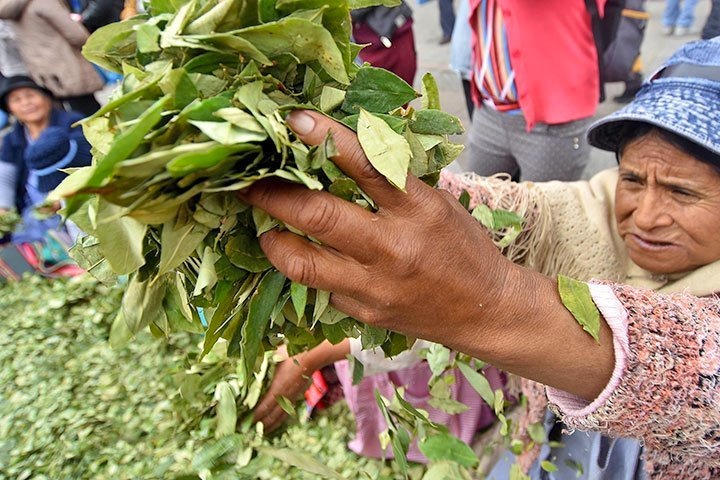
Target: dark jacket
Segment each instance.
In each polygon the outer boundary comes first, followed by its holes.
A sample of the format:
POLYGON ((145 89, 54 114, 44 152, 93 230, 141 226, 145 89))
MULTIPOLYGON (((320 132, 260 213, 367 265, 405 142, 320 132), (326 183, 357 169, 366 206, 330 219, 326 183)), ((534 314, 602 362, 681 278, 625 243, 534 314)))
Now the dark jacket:
MULTIPOLYGON (((27 158, 28 143, 26 137, 24 127, 17 122, 10 132, 5 136, 0 154, 0 162, 5 162, 14 165, 17 173, 15 197, 15 203, 18 212, 22 212, 25 206, 26 188, 29 169, 27 158)), ((92 158, 90 145, 85 138, 80 127, 73 128, 72 124, 82 119, 83 115, 76 112, 66 112, 55 108, 51 114, 49 127, 59 127, 52 130, 56 132, 61 130, 65 132, 68 144, 72 139, 77 146, 74 160, 67 166, 85 166, 90 165, 92 158)), ((54 176, 54 185, 49 185, 49 189, 56 187, 64 176, 60 177, 54 176)), ((35 143, 34 147, 43 146, 37 144, 44 140, 41 135, 35 143)), ((54 163, 54 159, 49 159, 49 163, 54 163)), ((52 140, 56 140, 55 134, 52 140)))
POLYGON ((81 13, 83 25, 91 32, 92 32, 103 26, 120 20, 120 14, 124 7, 124 0, 83 0, 84 7, 81 13))

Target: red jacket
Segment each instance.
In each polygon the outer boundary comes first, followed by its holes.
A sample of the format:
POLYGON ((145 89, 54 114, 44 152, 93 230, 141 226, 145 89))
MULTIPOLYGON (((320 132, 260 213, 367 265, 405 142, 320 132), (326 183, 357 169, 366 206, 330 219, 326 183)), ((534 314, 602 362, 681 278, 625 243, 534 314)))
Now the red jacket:
MULTIPOLYGON (((527 123, 528 131, 538 122, 549 124, 558 124, 589 117, 595 114, 599 96, 599 78, 597 54, 592 31, 590 15, 583 0, 499 0, 506 28, 512 66, 515 72, 515 79, 520 105, 527 123)), ((480 57, 477 47, 477 23, 473 26, 473 60, 477 61, 480 57)), ((470 0, 471 13, 475 11, 482 0, 470 0)), ((600 12, 604 11, 605 0, 596 0, 600 12)))

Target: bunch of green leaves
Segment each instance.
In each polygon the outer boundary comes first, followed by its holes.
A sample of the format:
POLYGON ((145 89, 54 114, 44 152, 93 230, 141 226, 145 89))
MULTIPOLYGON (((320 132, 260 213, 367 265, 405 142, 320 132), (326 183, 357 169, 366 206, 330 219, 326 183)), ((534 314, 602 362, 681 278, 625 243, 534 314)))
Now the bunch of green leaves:
MULTIPOLYGON (((357 131, 360 142, 371 163, 393 184, 403 190, 408 171, 433 184, 441 168, 458 156, 463 147, 450 143, 447 136, 463 131, 458 120, 440 110, 437 86, 431 76, 424 77, 422 109, 405 106, 420 95, 389 71, 352 63, 360 47, 351 43, 348 0, 152 0, 147 3, 148 14, 102 28, 93 34, 84 47, 85 56, 101 66, 124 73, 124 80, 107 105, 82 124, 94 151, 94 165, 74 171, 52 196, 66 200, 65 214, 89 234, 71 252, 78 262, 99 278, 110 282, 115 275, 129 275, 129 284, 111 334, 111 343, 119 346, 147 327, 158 337, 180 329, 204 334, 202 355, 209 353, 220 337, 228 341, 228 355, 241 357, 244 379, 261 367, 265 352, 284 342, 291 354, 316 345, 326 338, 335 343, 349 336, 361 336, 366 347, 380 346, 390 355, 408 347, 403 336, 356 322, 328 306, 329 294, 290 282, 272 268, 260 249, 256 236, 274 227, 288 228, 261 211, 247 207, 234 193, 262 178, 277 177, 315 189, 323 189, 371 210, 374 202, 331 162, 336 150, 331 137, 318 147, 308 148, 285 126, 284 115, 294 108, 311 108, 332 116, 357 131)), ((248 384, 241 384, 241 396, 247 394, 248 384)))
POLYGON ((15 208, 0 212, 0 237, 10 233, 14 232, 17 227, 20 223, 22 219, 15 208))
MULTIPOLYGON (((354 432, 354 420, 343 401, 310 420, 302 416, 279 435, 267 439, 250 427, 241 435, 217 436, 224 427, 223 392, 237 380, 237 361, 224 355, 222 343, 196 365, 198 335, 176 334, 168 342, 159 341, 144 333, 122 350, 112 349, 106 343, 112 318, 120 304, 121 289, 107 287, 87 277, 58 281, 29 276, 21 281, 0 285, 0 311, 4 313, 0 341, 0 478, 107 479, 140 479, 243 478, 304 480, 317 479, 321 461, 328 478, 363 478, 397 480, 404 477, 395 465, 357 456, 345 447, 354 432)), ((411 468, 411 478, 419 478, 425 469, 411 468)))

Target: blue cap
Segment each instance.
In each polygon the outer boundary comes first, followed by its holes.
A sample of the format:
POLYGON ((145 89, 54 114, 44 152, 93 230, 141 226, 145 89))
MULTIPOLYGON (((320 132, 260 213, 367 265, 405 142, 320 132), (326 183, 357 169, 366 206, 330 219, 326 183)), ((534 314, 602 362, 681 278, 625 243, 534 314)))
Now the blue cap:
POLYGON ((710 40, 694 41, 686 44, 670 57, 664 66, 646 80, 633 101, 621 109, 591 125, 588 131, 587 137, 590 144, 603 150, 616 151, 621 140, 619 133, 624 125, 630 122, 643 122, 671 132, 687 139, 715 154, 720 156, 720 36, 710 40))

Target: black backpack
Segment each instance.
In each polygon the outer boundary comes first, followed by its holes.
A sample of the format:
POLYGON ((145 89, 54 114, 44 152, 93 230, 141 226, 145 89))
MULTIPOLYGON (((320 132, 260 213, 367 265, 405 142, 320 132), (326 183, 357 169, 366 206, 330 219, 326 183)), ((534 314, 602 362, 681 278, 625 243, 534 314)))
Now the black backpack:
POLYGON ((602 18, 598 11, 596 0, 586 0, 586 7, 590 14, 594 38, 598 54, 600 82, 600 102, 605 99, 604 83, 624 81, 628 79, 635 61, 639 55, 648 16, 643 7, 644 0, 607 0, 602 18))

